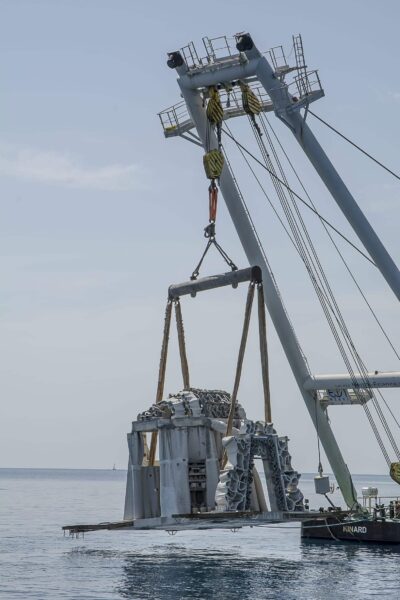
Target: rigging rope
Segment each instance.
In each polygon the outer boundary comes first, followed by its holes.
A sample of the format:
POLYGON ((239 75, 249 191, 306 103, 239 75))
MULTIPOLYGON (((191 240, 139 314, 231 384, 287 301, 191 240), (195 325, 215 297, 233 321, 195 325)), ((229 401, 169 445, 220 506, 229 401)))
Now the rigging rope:
POLYGON ((276 293, 280 300, 281 305, 292 330, 292 335, 296 341, 297 345, 309 372, 309 368, 307 358, 302 349, 284 302, 270 263, 252 217, 249 210, 245 199, 232 168, 227 154, 225 148, 222 148, 224 153, 225 160, 238 194, 240 198, 254 235, 264 261, 268 268, 269 273, 275 288, 276 293))
POLYGON ((188 390, 190 388, 190 384, 189 369, 187 357, 185 337, 184 330, 182 314, 181 305, 178 297, 175 301, 175 313, 177 329, 178 341, 181 362, 181 366, 184 390, 188 390))
MULTIPOLYGON (((400 459, 400 452, 391 432, 381 408, 374 392, 369 385, 368 376, 368 372, 364 363, 358 353, 354 345, 353 341, 330 286, 314 248, 301 216, 299 213, 299 218, 319 268, 327 290, 336 312, 335 318, 338 322, 342 334, 345 338, 346 344, 350 352, 362 375, 364 385, 362 386, 369 390, 372 398, 372 402, 376 411, 387 436, 399 461, 400 459)), ((274 154, 275 159, 280 169, 282 177, 286 181, 285 175, 281 167, 279 159, 277 155, 271 139, 268 133, 265 122, 263 122, 263 128, 274 154)), ((381 392, 380 393, 381 397, 392 415, 393 416, 392 412, 389 408, 381 392)), ((296 208, 295 199, 292 196, 292 202, 296 208)), ((349 370, 349 372, 352 376, 354 382, 354 373, 349 370)), ((358 389, 355 389, 356 395, 359 395, 358 389)), ((361 402, 365 410, 366 404, 361 402)), ((330 307, 333 313, 332 307, 330 307)))
MULTIPOLYGON (((338 324, 347 346, 354 361, 358 367, 362 375, 364 382, 363 387, 369 389, 372 398, 372 402, 387 436, 399 461, 400 459, 400 452, 391 432, 375 394, 371 389, 368 380, 367 370, 354 345, 353 341, 336 300, 327 278, 325 274, 306 227, 293 196, 290 194, 294 206, 301 225, 323 281, 317 271, 316 273, 323 290, 328 296, 328 306, 333 314, 338 324), (333 307, 329 306, 332 301, 333 307)), ((263 123, 263 128, 284 181, 287 182, 285 175, 275 149, 264 122, 263 123)), ((348 367, 350 375, 355 383, 355 375, 352 369, 348 367)), ((362 401, 362 397, 356 387, 356 395, 360 397, 360 401, 362 401)), ((364 410, 366 405, 362 403, 364 410)), ((313 264, 313 259, 311 263, 311 267, 313 264)))
MULTIPOLYGON (((324 222, 343 239, 360 254, 367 260, 376 267, 376 266, 372 259, 368 256, 352 242, 334 226, 311 206, 293 190, 290 189, 291 193, 324 222)), ((272 177, 286 187, 288 187, 280 179, 276 174, 272 172, 253 154, 242 144, 232 135, 223 127, 223 132, 239 147, 247 154, 256 162, 268 172, 269 172, 272 177)))
MULTIPOLYGON (((173 301, 169 299, 166 306, 163 335, 159 368, 158 382, 156 396, 156 404, 160 403, 163 398, 169 342, 170 329, 172 313, 172 303, 175 302, 175 310, 179 350, 180 354, 183 385, 185 390, 190 388, 189 375, 189 370, 187 356, 182 314, 179 298, 173 301)), ((158 433, 157 431, 152 431, 148 462, 149 466, 153 466, 155 461, 158 433)))
POLYGON ((215 239, 215 233, 214 224, 212 223, 205 228, 205 237, 209 238, 205 249, 201 257, 190 278, 192 280, 196 280, 205 257, 209 250, 211 246, 214 246, 232 271, 236 271, 237 267, 227 254, 215 239))
POLYGON ((261 120, 265 134, 280 172, 281 178, 277 176, 270 156, 261 137, 261 132, 251 119, 250 124, 257 142, 267 170, 270 174, 277 194, 295 240, 298 251, 306 267, 343 360, 353 381, 354 391, 365 411, 386 461, 390 466, 391 462, 381 437, 363 397, 358 388, 355 373, 331 315, 332 312, 352 358, 358 366, 361 375, 366 384, 360 387, 370 389, 372 401, 384 430, 397 457, 400 461, 400 453, 381 408, 378 403, 376 397, 370 388, 365 366, 356 350, 333 293, 300 212, 294 197, 298 198, 309 207, 290 187, 269 133, 263 120, 261 120), (288 190, 295 212, 291 209, 283 188, 288 190))
MULTIPOLYGON (((360 286, 349 266, 332 236, 324 221, 320 218, 322 226, 323 226, 335 249, 349 274, 371 313, 397 358, 400 360, 400 355, 383 326, 360 286)), ((262 115, 272 132, 282 151, 295 176, 311 204, 315 209, 315 205, 310 196, 288 155, 283 146, 272 125, 266 115, 262 115)))
MULTIPOLYGON (((232 435, 233 426, 233 422, 236 410, 237 402, 237 397, 241 376, 245 351, 247 342, 252 307, 254 296, 255 282, 251 281, 248 288, 248 292, 246 302, 245 313, 239 350, 235 375, 234 385, 231 397, 230 408, 227 421, 225 437, 228 437, 232 435)), ((221 468, 224 469, 227 463, 228 457, 225 448, 221 461, 221 468)))
MULTIPOLYGON (((156 396, 156 403, 160 403, 163 397, 167 359, 170 328, 172 309, 172 301, 168 300, 166 308, 162 343, 160 360, 158 382, 156 396)), ((157 431, 152 432, 149 456, 149 467, 154 465, 157 443, 157 431)))
MULTIPOLYGON (((235 143, 268 171, 271 177, 278 197, 292 233, 292 235, 285 229, 305 265, 339 350, 352 380, 354 392, 365 411, 386 461, 391 465, 390 459, 361 389, 367 389, 382 426, 399 461, 400 453, 377 399, 369 383, 367 370, 356 349, 318 256, 299 209, 296 198, 300 201, 319 217, 321 221, 335 231, 370 262, 376 266, 373 261, 330 223, 319 214, 311 200, 309 204, 290 187, 272 140, 264 120, 260 117, 263 130, 280 173, 280 178, 277 174, 271 158, 262 139, 262 132, 255 118, 260 112, 259 107, 254 105, 247 86, 241 84, 243 105, 247 114, 262 156, 264 164, 255 157, 230 134, 228 135, 235 143), (358 383, 349 355, 357 366, 363 383, 358 383), (288 191, 291 203, 286 196, 288 191)), ((214 182, 218 171, 222 172, 223 159, 221 139, 222 124, 220 100, 218 91, 210 88, 210 98, 207 113, 210 128, 217 125, 218 150, 210 151, 209 144, 209 131, 207 131, 206 153, 204 164, 207 176, 214 182)), ((209 247, 209 243, 199 263, 200 265, 209 247)), ((210 218, 210 227, 214 227, 215 220, 210 218)), ((268 200, 271 203, 260 182, 258 182, 268 200)), ((235 393, 232 397, 236 403, 235 393)))
POLYGON ((390 413, 398 428, 400 429, 400 424, 390 407, 387 402, 382 393, 380 389, 377 389, 378 393, 381 397, 381 398, 384 403, 386 407, 390 413))
POLYGON ((266 324, 265 303, 263 284, 259 283, 257 286, 258 294, 258 310, 259 332, 260 355, 264 397, 264 417, 266 423, 272 423, 271 402, 270 396, 269 373, 267 340, 266 324))
POLYGON ((232 435, 233 422, 237 403, 237 397, 241 376, 249 328, 252 306, 253 302, 255 285, 252 280, 249 285, 246 303, 244 320, 240 345, 236 368, 234 384, 231 400, 230 409, 227 421, 226 436, 227 437, 232 435))
POLYGON ((353 146, 370 159, 397 179, 400 180, 400 176, 393 171, 360 147, 354 142, 347 137, 319 116, 317 115, 309 109, 308 112, 318 120, 342 138, 353 146))
MULTIPOLYGON (((297 250, 295 242, 278 212, 257 175, 255 171, 252 167, 244 152, 240 146, 237 143, 236 146, 246 164, 254 177, 262 192, 265 197, 270 205, 281 225, 286 233, 291 242, 297 250)), ((230 134, 232 135, 232 132, 226 122, 225 125, 230 134)), ((227 157, 225 152, 225 159, 228 163, 227 157)))

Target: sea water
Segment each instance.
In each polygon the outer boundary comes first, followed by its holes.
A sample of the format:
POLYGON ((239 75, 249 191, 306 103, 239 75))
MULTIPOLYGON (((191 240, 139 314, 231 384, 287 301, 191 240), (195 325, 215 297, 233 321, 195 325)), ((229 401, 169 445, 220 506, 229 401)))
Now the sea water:
MULTIPOLYGON (((242 529, 236 532, 218 530, 181 532, 172 537, 165 532, 104 531, 89 533, 78 539, 63 535, 61 525, 79 523, 92 523, 122 519, 126 470, 93 470, 0 469, 0 600, 52 599, 150 599, 154 600, 177 599, 239 599, 326 600, 380 598, 384 600, 400 599, 400 546, 367 545, 355 542, 341 543, 333 541, 314 542, 301 540, 298 524, 242 529)), ((398 495, 398 487, 387 477, 369 475, 354 477, 359 495, 363 486, 377 486, 382 496, 398 495)), ((313 508, 326 504, 323 497, 314 495, 312 475, 302 475, 301 488, 313 508)), ((335 504, 341 502, 337 491, 332 497, 335 504)))

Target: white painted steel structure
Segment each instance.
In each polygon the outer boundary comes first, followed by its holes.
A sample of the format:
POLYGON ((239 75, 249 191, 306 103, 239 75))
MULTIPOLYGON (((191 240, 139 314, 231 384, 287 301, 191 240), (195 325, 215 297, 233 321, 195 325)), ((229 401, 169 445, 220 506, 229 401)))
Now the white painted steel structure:
POLYGON ((311 377, 304 382, 304 389, 309 390, 327 390, 352 389, 365 387, 365 382, 368 381, 368 389, 373 388, 395 388, 399 387, 400 377, 400 372, 382 372, 378 373, 368 373, 364 374, 356 373, 351 377, 347 374, 315 375, 311 377))
MULTIPOLYGON (((183 128, 179 120, 172 120, 169 112, 170 126, 165 125, 165 112, 160 114, 166 137, 186 134, 191 125, 196 130, 197 136, 192 133, 196 143, 208 150, 219 147, 214 131, 210 132, 202 95, 203 89, 213 85, 228 84, 240 80, 250 84, 259 81, 268 93, 276 116, 289 127, 379 269, 396 296, 400 299, 400 275, 396 266, 307 125, 299 109, 307 108, 309 103, 323 95, 323 89, 311 90, 304 81, 306 93, 298 98, 290 94, 288 87, 280 75, 254 45, 248 34, 236 38, 239 43, 244 40, 245 44, 242 52, 220 58, 213 58, 190 65, 183 60, 174 65, 178 74, 178 82, 188 114, 183 128)), ((258 265, 262 270, 266 305, 314 425, 317 429, 326 454, 346 502, 350 508, 358 503, 350 474, 330 426, 326 412, 321 405, 317 391, 332 388, 350 389, 356 387, 349 376, 334 375, 312 376, 289 319, 268 263, 258 242, 250 217, 238 191, 232 174, 225 163, 220 180, 220 187, 229 212, 250 265, 258 265)), ((369 383, 373 387, 400 387, 400 373, 371 376, 369 383)), ((366 381, 359 377, 360 388, 366 381)))

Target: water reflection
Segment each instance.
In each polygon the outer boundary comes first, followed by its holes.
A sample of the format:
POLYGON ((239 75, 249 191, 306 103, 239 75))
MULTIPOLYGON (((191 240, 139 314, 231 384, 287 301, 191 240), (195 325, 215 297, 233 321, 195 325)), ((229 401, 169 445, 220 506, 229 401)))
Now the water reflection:
POLYGON ((273 599, 302 600, 313 598, 328 600, 350 598, 355 599, 378 595, 382 598, 395 598, 398 590, 397 570, 399 547, 387 547, 356 544, 307 541, 301 543, 301 560, 289 560, 266 554, 262 557, 247 558, 240 552, 209 549, 195 550, 186 546, 172 545, 152 548, 152 552, 126 554, 123 562, 121 582, 116 591, 121 598, 165 600, 173 598, 183 600, 196 598, 204 600, 215 599, 221 600, 236 598, 243 600, 273 599))
POLYGON ((400 544, 384 544, 364 543, 358 540, 350 541, 338 541, 318 539, 301 539, 301 545, 303 559, 317 551, 320 555, 326 553, 332 556, 332 551, 336 556, 345 555, 349 561, 364 556, 375 557, 375 560, 382 558, 394 556, 400 554, 400 544))
POLYGON ((247 559, 233 552, 200 550, 193 551, 187 548, 178 546, 173 547, 169 546, 168 552, 144 555, 134 554, 127 556, 123 568, 123 581, 117 592, 124 598, 153 598, 157 600, 169 600, 174 597, 183 600, 191 598, 210 599, 240 598, 246 600, 261 598, 300 598, 301 596, 290 595, 302 566, 300 562, 263 558, 247 559))

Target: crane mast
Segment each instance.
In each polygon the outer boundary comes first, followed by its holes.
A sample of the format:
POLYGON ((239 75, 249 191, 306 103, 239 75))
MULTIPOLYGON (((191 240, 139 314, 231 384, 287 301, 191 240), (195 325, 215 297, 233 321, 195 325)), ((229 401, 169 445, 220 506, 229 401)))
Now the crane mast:
MULTIPOLYGON (((241 34, 236 37, 236 52, 226 42, 226 54, 218 59, 211 39, 204 38, 207 55, 206 59, 199 59, 193 43, 180 51, 170 53, 168 65, 176 70, 183 102, 160 113, 160 117, 166 137, 180 136, 204 148, 206 152, 218 148, 218 140, 214 130, 210 131, 203 99, 203 91, 211 86, 229 89, 233 82, 259 83, 262 90, 260 97, 263 111, 271 111, 289 127, 339 206, 395 295, 400 299, 400 274, 394 262, 343 182, 306 123, 306 116, 309 104, 324 95, 317 76, 317 86, 312 87, 303 59, 301 39, 295 38, 295 51, 298 75, 296 81, 299 92, 298 97, 290 94, 283 75, 291 70, 286 64, 278 66, 274 50, 271 55, 273 67, 255 46, 249 34, 241 34), (305 116, 299 111, 305 108, 305 116)), ((327 404, 336 402, 333 398, 340 390, 353 390, 355 381, 348 375, 324 375, 312 376, 285 308, 268 261, 258 240, 251 218, 240 194, 231 170, 225 161, 220 179, 220 189, 250 265, 257 265, 262 269, 266 305, 300 391, 346 503, 350 507, 357 505, 357 497, 350 473, 331 428, 326 411, 327 404), (325 392, 325 403, 321 401, 320 391, 325 392)), ((372 387, 400 387, 400 373, 391 373, 389 377, 375 377, 371 374, 372 387)), ((224 119, 245 114, 234 106, 226 111, 224 119)), ((350 393, 346 401, 336 403, 350 403, 350 393)))

